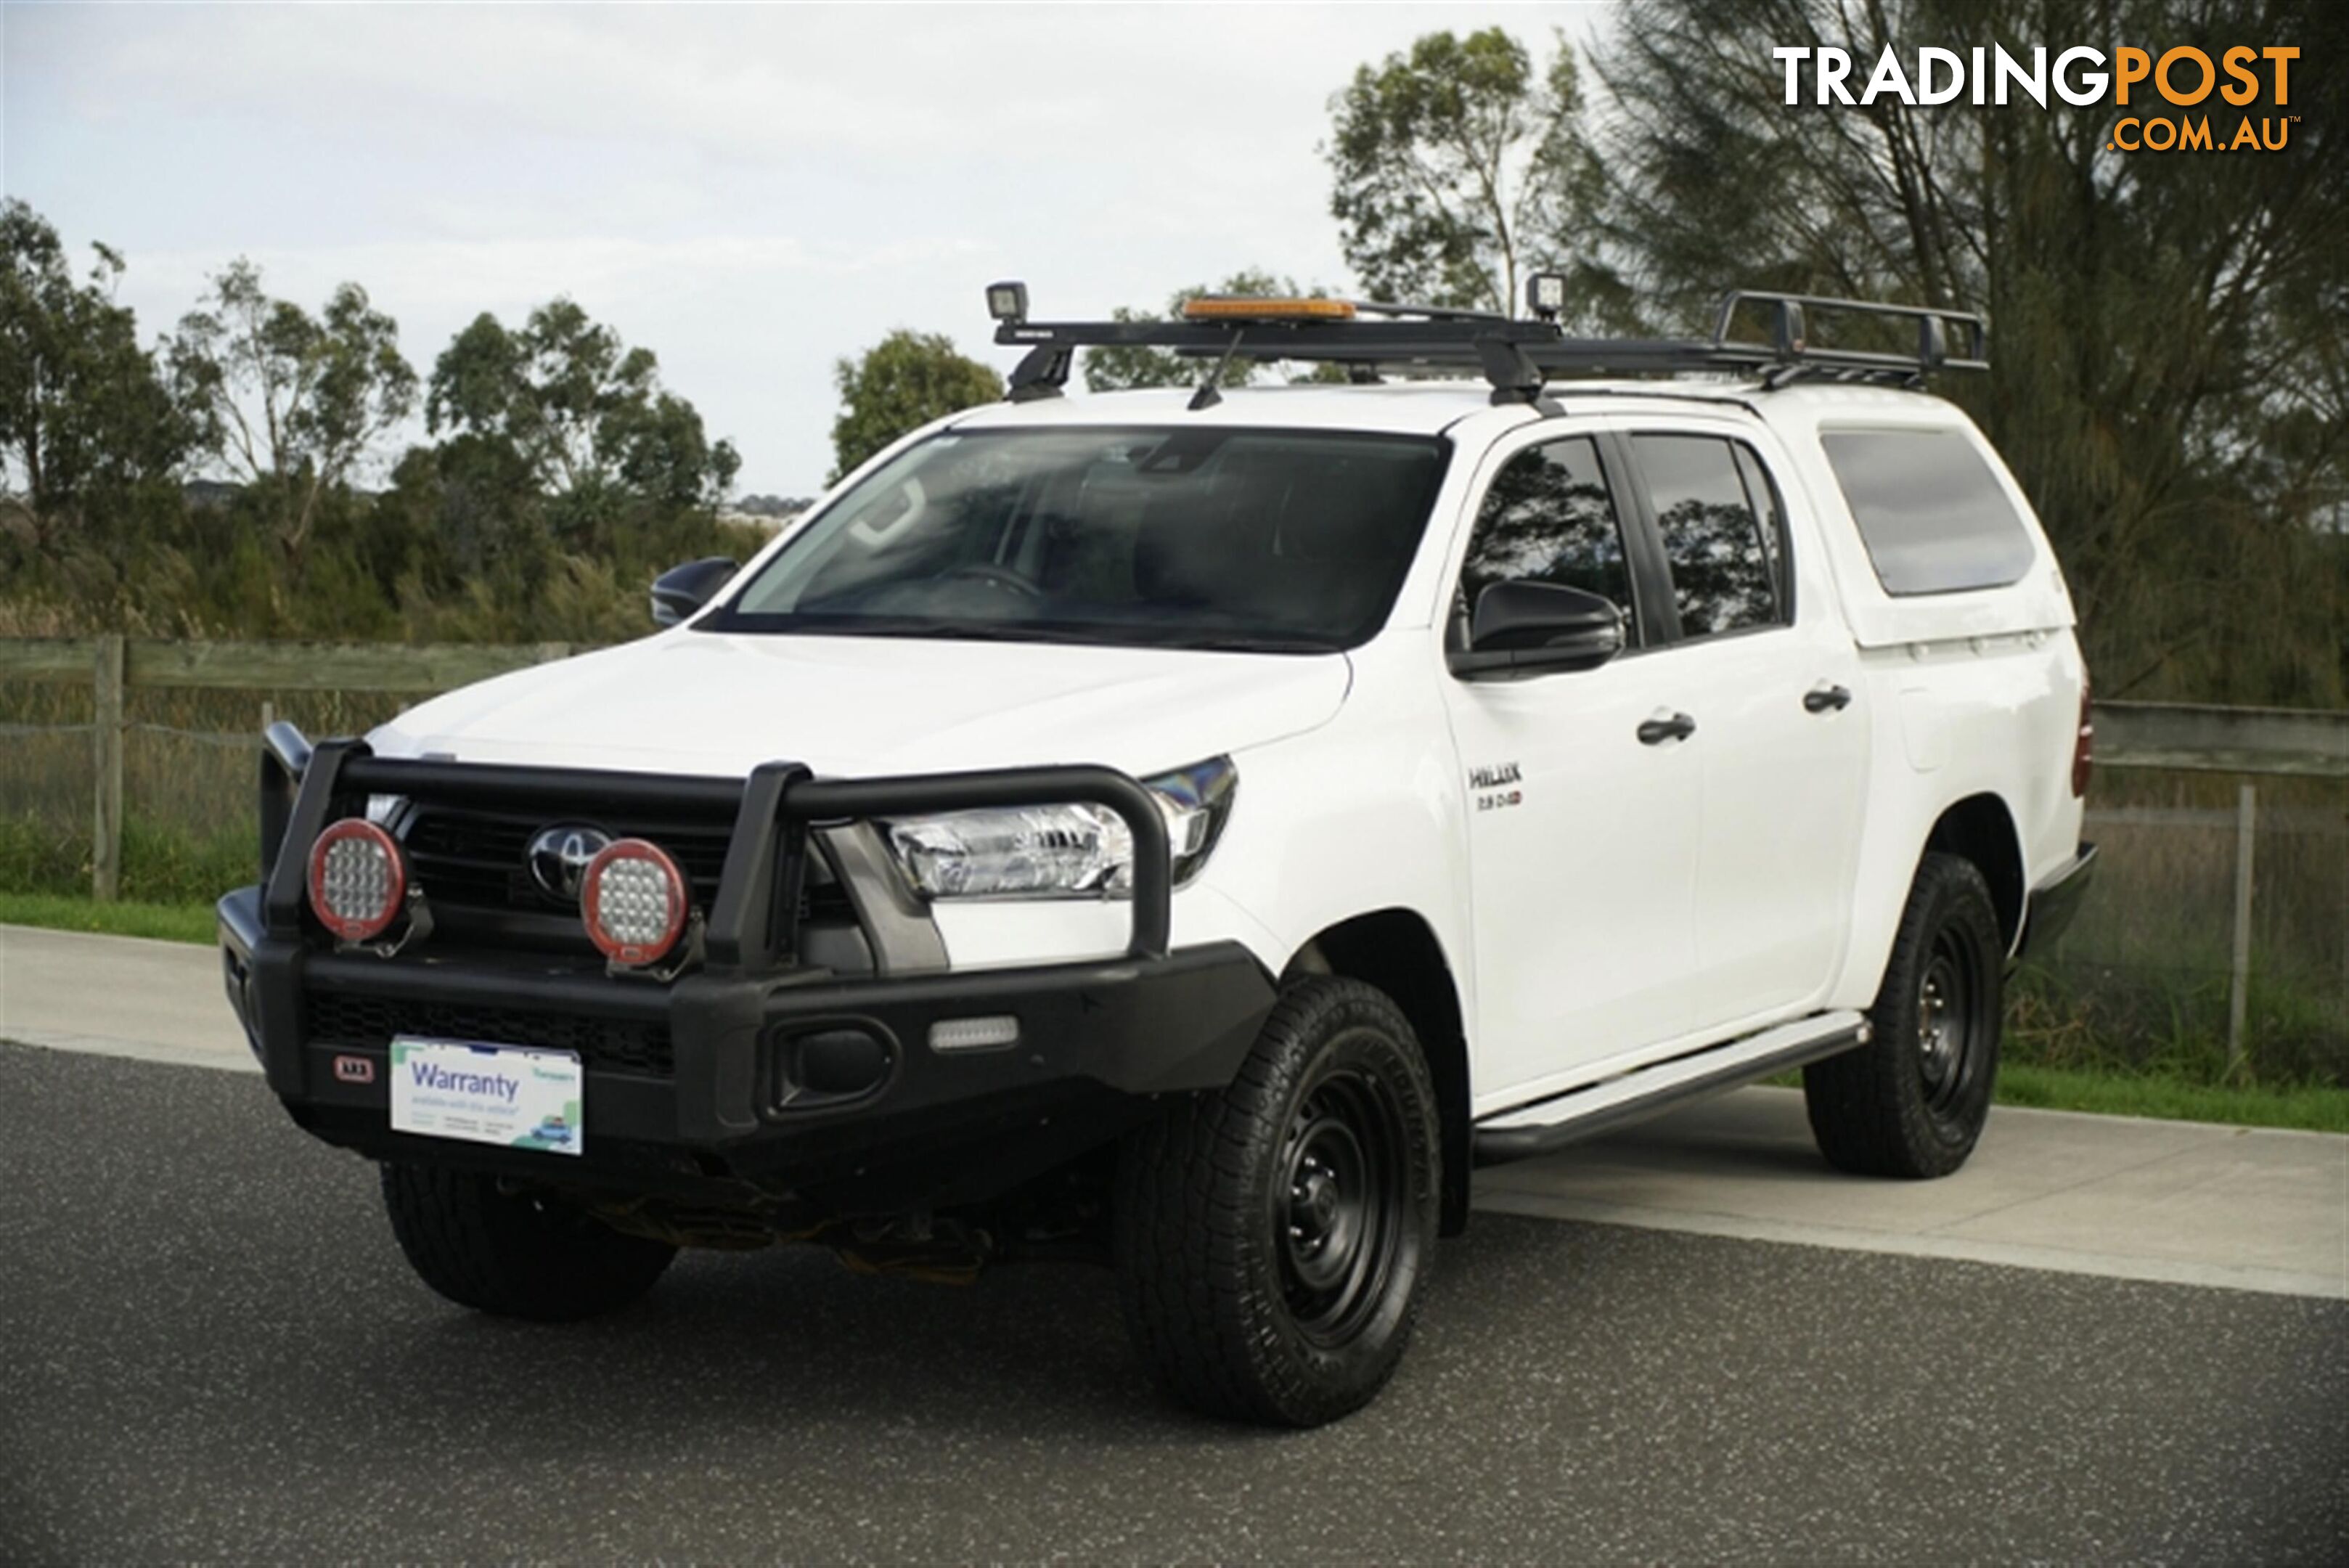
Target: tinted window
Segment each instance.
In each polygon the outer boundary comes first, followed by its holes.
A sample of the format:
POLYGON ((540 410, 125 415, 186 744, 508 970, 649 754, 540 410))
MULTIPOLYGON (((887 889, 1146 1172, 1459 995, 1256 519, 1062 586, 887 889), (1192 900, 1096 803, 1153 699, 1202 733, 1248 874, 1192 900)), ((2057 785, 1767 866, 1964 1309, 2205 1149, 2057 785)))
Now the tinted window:
POLYGON ((1956 592, 2005 586, 2018 581, 2033 564, 2034 548, 2005 492, 1977 450, 1961 432, 1951 431, 1823 431, 1821 441, 1884 589, 1894 596, 1956 592))
POLYGON ((1773 549, 1741 475, 1733 443, 1721 438, 1675 435, 1640 435, 1632 438, 1669 564, 1682 634, 1692 639, 1783 620, 1773 549))
POLYGON ((1622 536, 1593 441, 1586 438, 1554 442, 1520 452, 1495 477, 1480 509, 1462 571, 1458 611, 1468 614, 1484 587, 1503 580, 1531 580, 1575 587, 1607 597, 1629 614, 1633 604, 1622 536))
POLYGON ((1309 651, 1354 646, 1381 626, 1419 541, 1444 461, 1444 444, 1429 438, 1195 427, 1180 429, 1025 429, 943 433, 903 453, 845 493, 806 525, 708 626, 730 630, 1052 640, 1309 651))
POLYGON ((1794 579, 1782 500, 1774 481, 1751 449, 1741 441, 1732 441, 1732 449, 1750 502, 1763 524, 1762 537, 1772 567, 1781 619, 1791 624, 1795 618, 1794 579))

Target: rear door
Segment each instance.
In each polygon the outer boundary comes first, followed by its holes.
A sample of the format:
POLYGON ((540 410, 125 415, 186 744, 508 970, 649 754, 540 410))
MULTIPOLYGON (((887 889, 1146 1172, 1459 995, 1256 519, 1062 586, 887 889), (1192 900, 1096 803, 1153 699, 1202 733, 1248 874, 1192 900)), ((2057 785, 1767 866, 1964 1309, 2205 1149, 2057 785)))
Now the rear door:
POLYGON ((1632 647, 1600 668, 1492 680, 1444 679, 1465 800, 1477 975, 1476 1069, 1480 1106, 1531 1096, 1571 1081, 1579 1066, 1684 1033, 1692 1020, 1691 907, 1698 865, 1699 761, 1676 736, 1640 737, 1642 726, 1686 698, 1686 681, 1656 652, 1661 629, 1653 618, 1660 568, 1620 514, 1621 454, 1590 435, 1517 438, 1488 457, 1453 597, 1454 626, 1486 585, 1513 578, 1558 583, 1607 596, 1632 616, 1632 647))
POLYGON ((1785 491, 1757 446, 1733 427, 1638 425, 1622 431, 1635 503, 1661 546, 1672 587, 1668 644, 1654 658, 1673 669, 1696 727, 1689 747, 1702 767, 1702 831, 1693 900, 1693 1027, 1713 1036, 1808 1009, 1830 983, 1844 942, 1867 779, 1868 725, 1857 652, 1816 556, 1813 520, 1789 518, 1785 491))

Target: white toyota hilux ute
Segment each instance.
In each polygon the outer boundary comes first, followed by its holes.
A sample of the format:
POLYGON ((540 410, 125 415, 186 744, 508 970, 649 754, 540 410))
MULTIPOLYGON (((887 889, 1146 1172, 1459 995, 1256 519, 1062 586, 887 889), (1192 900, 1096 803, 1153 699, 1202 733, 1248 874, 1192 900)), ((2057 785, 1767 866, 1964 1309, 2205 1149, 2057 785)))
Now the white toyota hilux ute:
POLYGON ((474 1309, 551 1320, 615 1309, 648 1290, 679 1248, 816 1240, 866 1265, 959 1276, 993 1259, 1082 1254, 1112 1264, 1142 1361, 1182 1401, 1237 1418, 1309 1426, 1370 1400, 1402 1355, 1439 1236, 1463 1228, 1475 1165, 1539 1153, 1689 1098, 1797 1067, 1825 1159, 1873 1176, 1939 1177, 1965 1161, 1988 1115, 2008 964, 2067 920, 2094 865, 2080 836, 2090 751, 2086 682, 2063 576, 2027 499, 1969 419, 1915 383, 1982 359, 1977 319, 1786 296, 1733 296, 1712 337, 1654 343, 1572 339, 1549 321, 1300 301, 1208 300, 1178 323, 1031 323, 1017 285, 992 287, 999 341, 1030 348, 1006 401, 934 422, 867 462, 750 563, 695 562, 655 585, 657 635, 452 691, 354 741, 267 734, 261 804, 264 880, 221 901, 228 992, 275 1094, 307 1131, 378 1162, 392 1229, 427 1284, 474 1309), (1117 342, 1197 355, 1199 389, 1062 397, 1073 353, 1117 342), (1915 335, 1913 353, 1809 347, 1808 327, 1834 315, 1915 335), (1231 362, 1339 364, 1354 383, 1217 388, 1231 362), (1758 310, 1767 341, 1731 335, 1758 310))

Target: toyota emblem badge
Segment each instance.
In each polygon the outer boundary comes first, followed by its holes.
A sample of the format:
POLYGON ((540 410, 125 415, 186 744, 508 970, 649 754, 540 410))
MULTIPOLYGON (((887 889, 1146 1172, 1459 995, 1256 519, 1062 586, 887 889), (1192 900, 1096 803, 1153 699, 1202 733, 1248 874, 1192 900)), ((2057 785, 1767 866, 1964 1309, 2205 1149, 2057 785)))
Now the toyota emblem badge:
POLYGON ((568 823, 553 825, 540 830, 529 842, 525 858, 533 882, 546 896, 564 902, 577 903, 584 872, 595 857, 613 841, 610 835, 593 826, 568 823))

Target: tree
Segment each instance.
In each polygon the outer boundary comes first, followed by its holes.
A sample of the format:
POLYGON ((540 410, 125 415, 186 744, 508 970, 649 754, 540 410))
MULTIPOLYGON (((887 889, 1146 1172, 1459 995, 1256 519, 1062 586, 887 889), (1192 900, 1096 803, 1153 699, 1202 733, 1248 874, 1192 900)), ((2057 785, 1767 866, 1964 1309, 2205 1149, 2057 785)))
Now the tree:
MULTIPOLYGON (((1602 228, 1610 265, 1667 315, 1692 324, 1723 286, 1744 284, 1986 310, 1996 328, 1988 378, 1950 378, 1944 388, 1982 422, 2046 522, 2080 605, 2099 693, 2335 705, 2349 696, 2342 658, 2341 516, 2349 501, 2349 296, 2340 258, 2349 254, 2349 85, 2337 71, 2292 72, 2291 143, 2282 152, 2121 154, 2107 147, 2114 108, 2017 97, 2010 108, 1909 105, 1890 92, 1850 107, 1787 106, 1772 47, 1830 45, 1851 51, 1855 97, 1888 43, 1911 66, 1926 45, 1968 53, 1986 40, 2115 45, 2157 39, 2223 47, 2241 35, 2293 41, 2319 59, 2347 44, 2339 7, 2274 3, 2246 30, 2203 0, 1891 0, 1857 9, 1834 0, 1640 0, 1626 8, 1597 67, 1620 109, 1605 146, 1602 228)), ((2229 140, 2240 119, 2278 116, 2271 76, 2262 97, 2238 109, 2209 100, 2212 130, 2229 140)), ((1814 313, 1815 337, 1837 325, 1814 313)))
POLYGON ((356 467, 413 409, 418 377, 398 352, 397 323, 371 306, 367 292, 355 282, 338 285, 317 317, 290 301, 268 297, 258 268, 242 257, 215 277, 204 303, 183 317, 168 350, 174 383, 195 424, 201 448, 251 482, 274 481, 285 486, 279 542, 289 557, 301 556, 326 492, 346 483, 356 467))
POLYGON ((513 456, 541 492, 592 505, 610 493, 668 507, 713 506, 726 494, 740 464, 731 442, 710 440, 695 408, 660 385, 656 357, 649 349, 626 347, 614 328, 594 322, 579 306, 565 297, 534 309, 520 329, 509 329, 485 312, 457 336, 435 363, 426 402, 427 426, 490 442, 513 456))
POLYGON ((906 432, 947 414, 1003 397, 1002 379, 990 367, 961 355, 948 337, 898 329, 854 360, 838 359, 834 378, 843 406, 832 429, 837 463, 831 478, 835 482, 906 432))
MULTIPOLYGON (((1086 385, 1093 391, 1195 385, 1214 361, 1165 349, 1144 347, 1108 347, 1085 349, 1082 368, 1086 385)), ((1189 301, 1206 295, 1284 297, 1326 297, 1328 291, 1319 286, 1301 291, 1293 279, 1256 269, 1245 269, 1229 276, 1216 288, 1199 286, 1178 290, 1169 299, 1165 316, 1119 306, 1112 311, 1112 319, 1123 322, 1153 322, 1178 316, 1189 301)), ((1243 385, 1272 372, 1272 367, 1253 361, 1236 361, 1225 374, 1226 384, 1243 385)), ((1312 379, 1342 379, 1342 367, 1318 366, 1312 379), (1338 371, 1334 378, 1321 372, 1338 371)))
POLYGON ((94 244, 95 264, 78 282, 54 228, 22 201, 0 202, 0 468, 8 492, 22 498, 41 548, 55 548, 67 525, 88 531, 104 521, 92 509, 115 514, 129 487, 171 476, 186 452, 190 433, 158 377, 152 356, 139 346, 132 311, 113 302, 113 286, 125 266, 118 252, 94 244))
POLYGON ((1386 299, 1517 313, 1523 276, 1568 258, 1578 235, 1593 178, 1580 128, 1581 97, 1573 51, 1559 36, 1548 69, 1538 74, 1525 47, 1495 26, 1460 37, 1448 31, 1428 35, 1374 67, 1366 64, 1331 101, 1332 136, 1321 150, 1335 176, 1330 210, 1340 223, 1342 252, 1370 294, 1386 299))

